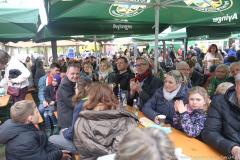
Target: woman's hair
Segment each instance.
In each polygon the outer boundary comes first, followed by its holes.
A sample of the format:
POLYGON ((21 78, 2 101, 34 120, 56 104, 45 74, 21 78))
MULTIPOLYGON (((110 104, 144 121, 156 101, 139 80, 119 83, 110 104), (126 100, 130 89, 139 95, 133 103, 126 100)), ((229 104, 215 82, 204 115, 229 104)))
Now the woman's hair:
POLYGON ((208 49, 207 52, 211 53, 211 48, 215 47, 216 49, 215 53, 218 53, 218 48, 216 44, 211 44, 208 49))
POLYGON ((78 104, 82 98, 86 97, 88 93, 88 91, 87 91, 90 85, 91 85, 91 81, 88 81, 84 79, 80 78, 77 82, 76 85, 78 92, 73 96, 72 100, 74 105, 78 104))
POLYGON ((9 54, 5 51, 0 49, 0 64, 6 65, 10 59, 11 58, 9 54))
MULTIPOLYGON (((190 68, 194 68, 196 63, 196 60, 194 59, 190 59, 186 61, 190 68)), ((192 58, 193 58, 193 57, 192 56, 192 58)))
POLYGON ((215 70, 216 71, 218 69, 223 68, 227 74, 228 75, 230 71, 229 66, 225 64, 221 64, 217 66, 215 70))
POLYGON ((135 128, 126 134, 121 141, 118 146, 118 150, 116 154, 115 160, 177 160, 177 159, 174 152, 175 152, 174 146, 165 133, 159 129, 153 128, 135 128))
MULTIPOLYGON (((103 63, 105 63, 107 66, 107 71, 112 71, 111 65, 107 58, 103 58, 105 59, 101 59, 100 64, 103 63)), ((100 65, 99 68, 100 70, 100 65)))
POLYGON ((165 74, 171 76, 175 79, 175 80, 177 84, 182 83, 184 79, 182 74, 177 70, 171 70, 173 71, 169 71, 169 72, 165 74))
POLYGON ((119 104, 119 102, 117 98, 114 94, 111 88, 106 84, 101 83, 97 82, 95 83, 93 83, 89 88, 88 95, 88 99, 86 103, 85 101, 84 109, 88 110, 92 110, 100 103, 104 105, 104 109, 103 110, 115 109, 118 108, 119 104))
POLYGON ((188 97, 193 94, 199 94, 203 97, 206 104, 204 107, 204 109, 206 112, 210 104, 210 100, 209 96, 207 92, 203 87, 197 86, 192 88, 191 88, 188 93, 188 97))
POLYGON ((233 83, 227 82, 222 82, 224 83, 220 83, 217 87, 215 93, 216 94, 220 94, 218 95, 223 94, 221 95, 225 94, 225 93, 228 89, 234 85, 233 83))
POLYGON ((236 66, 240 66, 240 62, 234 62, 230 64, 230 70, 231 70, 236 66))

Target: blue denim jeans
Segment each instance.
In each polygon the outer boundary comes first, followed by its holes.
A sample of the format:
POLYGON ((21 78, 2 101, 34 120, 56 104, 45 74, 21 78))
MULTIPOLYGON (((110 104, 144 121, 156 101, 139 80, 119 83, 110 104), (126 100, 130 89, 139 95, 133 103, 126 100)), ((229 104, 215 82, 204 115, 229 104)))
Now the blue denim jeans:
POLYGON ((39 108, 39 111, 44 118, 45 124, 46 129, 51 129, 51 120, 52 122, 52 123, 55 127, 57 124, 57 120, 53 112, 54 112, 55 108, 54 110, 54 106, 49 106, 45 107, 41 104, 40 103, 38 110, 39 108))

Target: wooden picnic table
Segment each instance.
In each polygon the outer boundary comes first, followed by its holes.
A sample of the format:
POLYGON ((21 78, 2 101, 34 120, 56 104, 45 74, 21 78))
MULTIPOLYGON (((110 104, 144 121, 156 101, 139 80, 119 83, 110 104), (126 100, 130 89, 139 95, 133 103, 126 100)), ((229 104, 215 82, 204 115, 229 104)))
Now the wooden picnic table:
POLYGON ((2 107, 6 107, 8 105, 10 97, 10 95, 4 95, 6 96, 1 96, 0 99, 0 109, 2 107))
MULTIPOLYGON (((174 144, 176 148, 182 148, 184 154, 192 158, 192 160, 202 160, 209 159, 213 160, 218 159, 216 160, 224 159, 224 157, 218 152, 214 149, 202 142, 195 138, 188 137, 187 135, 176 129, 172 128, 171 127, 172 131, 169 135, 169 137, 174 144)), ((138 113, 138 117, 139 119, 143 117, 145 117, 143 113, 139 111, 138 113)), ((128 111, 132 112, 132 107, 128 106, 128 111)), ((140 124, 139 125, 140 128, 145 127, 140 124)))

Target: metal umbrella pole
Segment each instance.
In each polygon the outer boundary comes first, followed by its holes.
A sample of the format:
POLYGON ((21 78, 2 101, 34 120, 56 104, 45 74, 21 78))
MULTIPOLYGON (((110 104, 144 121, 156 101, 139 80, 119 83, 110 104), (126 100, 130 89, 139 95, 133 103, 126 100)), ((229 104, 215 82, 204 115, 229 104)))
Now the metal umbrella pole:
POLYGON ((155 74, 157 73, 158 69, 158 54, 159 56, 158 51, 158 42, 159 26, 159 18, 160 4, 160 0, 156 0, 156 4, 157 3, 155 7, 155 41, 154 56, 154 70, 155 74))

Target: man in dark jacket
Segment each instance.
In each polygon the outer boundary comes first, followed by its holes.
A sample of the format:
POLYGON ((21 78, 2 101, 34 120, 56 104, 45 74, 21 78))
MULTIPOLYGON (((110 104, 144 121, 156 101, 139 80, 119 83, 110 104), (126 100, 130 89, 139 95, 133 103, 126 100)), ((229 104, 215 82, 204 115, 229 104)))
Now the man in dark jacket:
POLYGON ((5 123, 0 126, 0 143, 6 145, 6 159, 13 160, 66 160, 71 157, 66 151, 62 151, 48 141, 48 139, 44 132, 38 130, 35 126, 38 122, 39 117, 39 113, 33 101, 24 100, 15 103, 11 108, 11 119, 7 120, 5 123))
POLYGON ((240 74, 238 74, 235 79, 236 83, 236 87, 232 87, 224 94, 226 95, 220 95, 216 97, 214 97, 211 103, 208 113, 207 121, 206 122, 205 127, 202 132, 202 138, 204 142, 211 146, 215 148, 224 155, 229 157, 232 156, 236 160, 240 160, 240 106, 239 102, 240 98, 240 74))
POLYGON ((73 115, 74 106, 72 103, 72 98, 75 94, 75 87, 76 83, 80 76, 80 69, 79 65, 72 63, 74 64, 69 64, 67 70, 66 75, 63 80, 62 80, 57 92, 57 105, 58 121, 59 127, 63 128, 62 129, 71 127, 73 115))
POLYGON ((149 62, 144 58, 142 57, 137 57, 135 65, 137 74, 135 78, 130 80, 130 88, 129 101, 131 102, 134 100, 132 99, 137 99, 137 104, 140 109, 144 106, 143 105, 147 102, 147 100, 151 98, 156 90, 157 89, 163 86, 163 82, 158 78, 153 75, 152 74, 149 62))
POLYGON ((134 74, 130 71, 128 62, 127 58, 123 57, 119 57, 117 60, 117 66, 118 72, 114 72, 110 73, 108 80, 108 83, 113 84, 113 90, 116 96, 118 96, 119 92, 119 88, 118 87, 120 83, 120 89, 125 92, 128 91, 130 91, 130 79, 134 78, 134 74))

